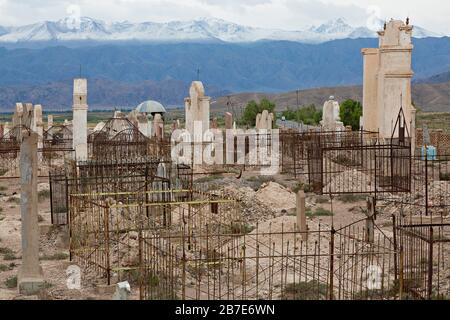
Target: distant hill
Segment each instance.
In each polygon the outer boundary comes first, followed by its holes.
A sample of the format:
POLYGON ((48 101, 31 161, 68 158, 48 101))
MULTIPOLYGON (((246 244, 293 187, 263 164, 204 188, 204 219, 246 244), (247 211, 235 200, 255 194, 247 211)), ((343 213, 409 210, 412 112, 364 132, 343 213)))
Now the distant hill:
MULTIPOLYGON (((421 110, 427 112, 450 112, 450 82, 439 84, 419 84, 413 85, 412 94, 415 105, 421 110)), ((338 87, 303 90, 299 92, 299 105, 315 104, 317 107, 321 108, 326 100, 332 95, 340 102, 349 99, 354 99, 362 102, 362 86, 352 86, 348 87, 338 87)), ((294 108, 297 104, 297 93, 295 92, 289 92, 277 94, 257 93, 243 93, 229 96, 236 113, 249 101, 254 100, 258 101, 263 98, 269 99, 275 102, 277 106, 277 110, 284 110, 289 106, 294 108)), ((220 97, 212 104, 212 108, 217 111, 228 111, 227 103, 229 97, 220 97)))
POLYGON ((431 76, 431 77, 424 79, 423 78, 420 82, 419 80, 418 83, 443 83, 450 82, 450 71, 446 72, 431 76))
MULTIPOLYGON (((154 81, 142 81, 138 83, 124 83, 103 79, 90 79, 88 83, 88 102, 91 109, 110 109, 114 107, 129 108, 133 108, 143 101, 151 99, 163 102, 167 107, 176 106, 180 106, 180 102, 188 95, 190 84, 174 80, 167 80, 158 82, 154 81)), ((11 111, 14 107, 16 102, 30 102, 42 104, 44 107, 44 111, 54 110, 59 111, 70 109, 72 102, 72 79, 67 81, 36 85, 4 86, 0 87, 0 95, 3 107, 0 107, 0 112, 11 111)), ((220 96, 230 93, 223 90, 219 90, 212 86, 205 87, 212 96, 220 96)))
MULTIPOLYGON (((71 79, 80 75, 89 79, 90 102, 92 106, 103 106, 130 105, 145 99, 159 100, 165 104, 182 106, 191 81, 197 79, 197 70, 200 69, 200 78, 206 86, 208 95, 215 97, 228 93, 253 92, 277 93, 303 89, 340 86, 345 87, 361 85, 363 73, 361 49, 367 47, 377 47, 377 39, 344 39, 318 44, 309 44, 286 41, 266 41, 250 43, 187 43, 100 45, 77 47, 53 46, 55 47, 10 49, 0 47, 0 110, 10 109, 17 100, 43 104, 48 109, 68 109, 71 105, 71 79)), ((428 81, 430 77, 450 71, 450 38, 434 38, 414 39, 413 65, 415 82, 428 81)))

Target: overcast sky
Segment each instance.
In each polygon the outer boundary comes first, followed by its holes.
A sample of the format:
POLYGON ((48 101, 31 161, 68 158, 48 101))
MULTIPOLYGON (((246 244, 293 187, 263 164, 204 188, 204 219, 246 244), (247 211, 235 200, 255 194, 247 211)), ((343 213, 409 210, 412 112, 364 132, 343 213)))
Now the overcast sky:
POLYGON ((61 0, 0 0, 0 25, 21 25, 44 20, 57 20, 64 17, 80 8, 81 15, 108 21, 122 21, 127 20, 135 22, 149 21, 162 22, 177 20, 188 20, 203 17, 215 17, 238 23, 252 26, 296 30, 311 25, 317 25, 325 21, 342 17, 346 18, 351 25, 370 25, 376 15, 381 19, 398 18, 404 19, 409 15, 412 23, 433 31, 450 35, 450 2, 439 0, 288 0, 94 0, 75 0, 71 1, 61 0))

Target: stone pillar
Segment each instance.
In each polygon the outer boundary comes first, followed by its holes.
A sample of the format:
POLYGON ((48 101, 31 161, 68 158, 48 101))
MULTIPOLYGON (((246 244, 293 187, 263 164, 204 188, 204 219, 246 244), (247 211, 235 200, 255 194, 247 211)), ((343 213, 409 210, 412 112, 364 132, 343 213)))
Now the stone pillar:
POLYGON ((272 113, 270 113, 268 117, 267 123, 268 127, 267 128, 268 130, 272 130, 274 126, 275 119, 275 115, 272 113))
POLYGON ((299 231, 302 232, 302 240, 307 242, 308 238, 308 228, 306 220, 306 198, 305 194, 303 190, 301 190, 297 193, 296 198, 297 222, 297 226, 299 231))
POLYGON ((377 76, 379 65, 379 49, 370 49, 363 49, 362 52, 364 61, 363 82, 363 109, 362 126, 364 130, 368 131, 377 132, 379 128, 378 121, 378 87, 377 76))
POLYGON ((25 109, 22 103, 16 103, 16 106, 14 114, 12 120, 12 127, 19 126, 23 124, 22 122, 22 118, 24 113, 24 109, 25 109))
POLYGON ((218 122, 217 118, 214 118, 211 123, 211 129, 218 129, 218 122))
POLYGON ((225 129, 227 129, 231 130, 233 127, 233 115, 231 113, 227 112, 225 114, 225 129))
POLYGON ((164 136, 164 122, 162 117, 161 114, 155 114, 154 119, 154 134, 157 138, 162 139, 164 136))
POLYGON ((416 148, 416 110, 417 109, 413 108, 411 114, 410 134, 411 136, 411 153, 413 157, 415 156, 416 148))
POLYGON ((43 130, 44 132, 43 123, 43 113, 42 106, 40 105, 35 105, 33 111, 33 119, 32 124, 33 122, 32 130, 34 130, 38 135, 38 149, 42 149, 43 147, 43 130))
POLYGON ((172 132, 178 129, 178 122, 174 120, 172 124, 172 128, 171 126, 172 129, 172 132))
MULTIPOLYGON (((379 48, 362 50, 364 58, 363 121, 364 130, 379 131, 381 138, 391 138, 400 109, 402 107, 407 125, 411 123, 413 110, 411 94, 411 80, 414 74, 411 67, 413 46, 412 41, 412 36, 413 26, 397 20, 391 20, 386 26, 384 30, 378 32, 379 38, 379 48)), ((398 138, 398 132, 395 132, 393 138, 398 138)))
POLYGON ((140 114, 137 116, 138 122, 138 128, 141 133, 145 136, 147 137, 151 137, 151 130, 149 130, 149 122, 148 118, 146 114, 140 114))
POLYGON ((38 170, 37 165, 37 150, 38 136, 35 132, 29 133, 25 131, 22 135, 23 139, 21 146, 20 153, 21 201, 22 240, 22 265, 19 271, 18 278, 18 286, 20 294, 29 295, 33 295, 43 289, 45 283, 42 270, 39 263, 39 237, 38 214, 37 208, 38 204, 37 179, 38 170))
POLYGON ((53 128, 53 115, 48 115, 48 119, 47 130, 51 128, 52 126, 53 128))
POLYGON ((259 113, 258 113, 255 120, 255 126, 256 130, 262 129, 261 126, 261 116, 263 116, 259 113))
POLYGON ((198 81, 194 81, 191 85, 190 90, 190 97, 185 99, 185 109, 186 129, 192 136, 194 133, 194 126, 195 122, 202 122, 202 134, 209 130, 210 124, 210 97, 205 96, 205 90, 202 82, 198 81))
POLYGON ((77 161, 84 160, 88 159, 87 132, 87 114, 88 110, 87 95, 87 79, 74 79, 73 96, 73 148, 75 151, 77 161))

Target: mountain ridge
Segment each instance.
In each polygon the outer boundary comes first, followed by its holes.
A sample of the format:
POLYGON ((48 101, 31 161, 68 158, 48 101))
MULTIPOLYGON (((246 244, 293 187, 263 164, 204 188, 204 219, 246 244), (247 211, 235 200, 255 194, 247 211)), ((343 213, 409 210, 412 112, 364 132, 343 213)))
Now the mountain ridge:
MULTIPOLYGON (((338 39, 371 38, 377 37, 376 31, 370 29, 365 26, 352 26, 343 18, 331 20, 316 27, 315 26, 302 30, 290 30, 274 29, 246 26, 214 18, 203 18, 187 21, 171 21, 166 23, 146 22, 134 23, 127 21, 109 23, 88 17, 82 17, 78 19, 64 18, 57 21, 46 21, 15 27, 0 26, 0 43, 58 42, 85 41, 136 41, 159 42, 210 41, 233 43, 239 43, 261 41, 292 41, 304 43, 321 43, 338 39)), ((416 38, 441 37, 445 35, 426 30, 418 26, 415 33, 416 38)), ((380 30, 384 22, 380 20, 378 23, 380 30)))

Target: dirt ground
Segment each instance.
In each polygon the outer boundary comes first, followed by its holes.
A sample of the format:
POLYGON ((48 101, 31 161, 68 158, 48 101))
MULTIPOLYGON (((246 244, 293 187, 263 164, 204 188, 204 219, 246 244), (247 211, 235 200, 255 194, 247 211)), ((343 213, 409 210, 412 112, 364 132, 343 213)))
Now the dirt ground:
MULTIPOLYGON (((111 299, 114 292, 114 287, 102 288, 105 283, 102 279, 97 283, 83 279, 81 290, 68 290, 66 283, 67 279, 66 270, 70 266, 67 234, 63 228, 51 228, 50 202, 48 194, 39 201, 39 209, 41 232, 40 247, 41 264, 48 286, 39 297, 24 297, 20 295, 15 287, 9 288, 7 283, 16 276, 21 264, 21 226, 19 198, 20 188, 18 179, 0 180, 0 247, 5 252, 9 250, 10 254, 0 254, 0 299, 91 299, 111 299)), ((295 189, 299 184, 299 179, 282 175, 271 177, 261 177, 256 172, 244 172, 239 179, 233 173, 210 179, 211 189, 225 187, 235 190, 244 190, 248 197, 246 210, 250 216, 255 215, 254 220, 263 226, 280 220, 280 217, 286 217, 287 223, 295 223, 295 189)), ((322 225, 322 227, 334 225, 338 227, 347 225, 366 217, 361 209, 366 207, 366 202, 363 197, 356 197, 344 202, 337 197, 331 201, 328 196, 319 196, 312 194, 307 194, 307 208, 311 214, 308 218, 308 222, 311 227, 322 225), (333 215, 314 215, 318 210, 324 212, 333 212, 333 215)), ((390 217, 380 216, 377 223, 382 226, 387 235, 391 234, 390 217)), ((48 178, 39 178, 39 190, 45 194, 48 189, 48 178)), ((138 290, 132 288, 132 294, 131 299, 138 299, 138 290)))

